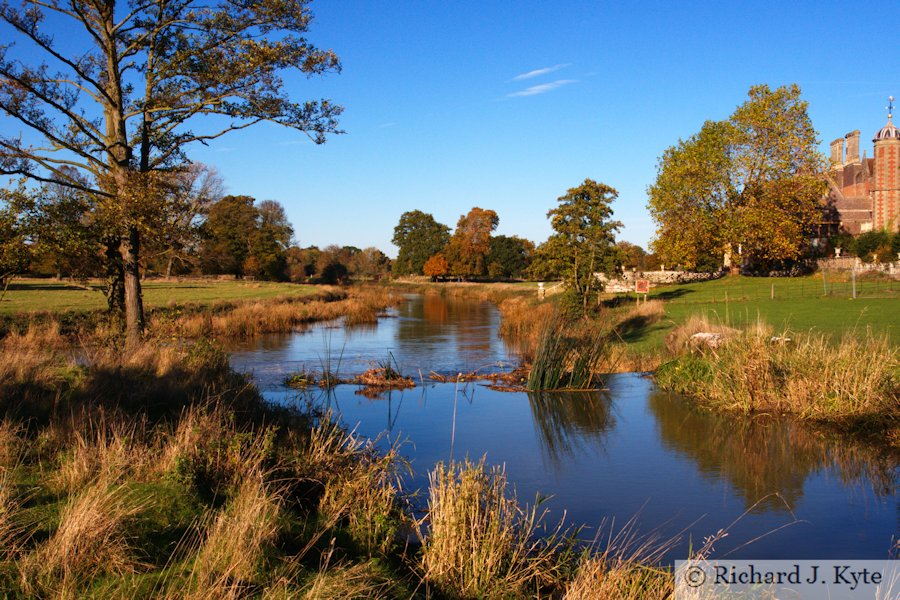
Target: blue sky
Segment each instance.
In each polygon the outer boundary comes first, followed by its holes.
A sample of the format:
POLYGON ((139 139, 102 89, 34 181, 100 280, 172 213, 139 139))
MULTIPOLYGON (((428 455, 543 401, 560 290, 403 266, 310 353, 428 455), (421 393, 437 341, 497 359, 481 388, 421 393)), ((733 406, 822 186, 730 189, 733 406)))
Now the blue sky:
POLYGON ((318 147, 299 133, 273 126, 250 128, 191 151, 192 158, 218 167, 230 193, 279 200, 286 208, 299 244, 376 246, 393 256, 392 231, 403 211, 420 209, 451 226, 474 205, 496 210, 500 217, 499 233, 542 241, 551 233, 545 214, 565 191, 589 177, 619 189, 614 216, 626 225, 618 237, 646 246, 654 231, 646 209, 646 187, 654 181, 657 158, 665 148, 698 131, 704 120, 726 118, 744 99, 750 85, 799 83, 824 150, 830 140, 858 128, 870 156, 872 135, 885 123, 887 95, 900 96, 900 65, 898 61, 900 13, 896 2, 523 2, 353 1, 313 1, 314 20, 309 37, 319 47, 334 49, 343 61, 343 73, 314 79, 288 76, 289 88, 296 99, 328 97, 346 107, 341 126, 347 132, 318 147))

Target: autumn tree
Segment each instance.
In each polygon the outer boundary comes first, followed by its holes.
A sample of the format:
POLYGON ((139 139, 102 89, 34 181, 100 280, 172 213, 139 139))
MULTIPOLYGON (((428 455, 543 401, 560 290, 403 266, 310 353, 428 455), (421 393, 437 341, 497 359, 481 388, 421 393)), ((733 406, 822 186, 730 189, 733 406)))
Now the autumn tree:
POLYGON ((450 267, 450 274, 457 277, 468 278, 487 275, 487 256, 490 250, 491 234, 499 224, 499 218, 496 212, 492 210, 473 207, 466 215, 462 215, 458 221, 457 226, 444 252, 450 267))
POLYGON ((396 275, 411 275, 422 274, 424 264, 430 257, 444 249, 449 241, 449 227, 436 221, 432 215, 418 210, 414 210, 403 213, 394 231, 392 242, 398 249, 398 254, 393 266, 393 270, 396 275))
POLYGON ((317 274, 317 264, 321 252, 319 248, 315 246, 310 246, 306 248, 302 248, 295 246, 291 246, 286 252, 286 275, 289 281, 296 282, 307 281, 317 274))
POLYGON ((601 290, 602 286, 595 274, 601 272, 611 274, 617 266, 618 252, 615 246, 614 234, 621 226, 621 222, 610 220, 613 212, 611 205, 619 194, 613 187, 586 178, 580 186, 568 190, 565 195, 558 198, 559 205, 547 213, 554 232, 543 246, 544 259, 555 266, 583 309, 587 308, 590 298, 601 290))
POLYGON ((375 247, 368 247, 353 255, 350 260, 349 269, 352 276, 358 278, 374 280, 378 280, 390 273, 391 261, 385 254, 375 247))
POLYGON ((131 347, 140 339, 143 327, 140 269, 142 239, 163 220, 164 182, 156 175, 186 165, 188 147, 264 121, 305 132, 317 143, 324 142, 326 134, 336 132, 340 107, 326 101, 295 102, 286 94, 281 75, 287 71, 310 76, 340 69, 338 59, 332 51, 317 49, 304 38, 312 19, 305 0, 229 1, 169 0, 138 2, 75 0, 43 0, 0 4, 0 20, 6 23, 9 36, 0 47, 0 109, 28 133, 0 136, 0 173, 82 189, 98 199, 106 217, 111 251, 119 255, 124 282, 127 339, 131 347), (87 176, 87 184, 75 180, 62 167, 74 167, 87 176), (62 35, 50 34, 50 22, 62 35))
POLYGON ((817 149, 818 142, 798 85, 783 86, 773 90, 762 84, 750 89, 747 100, 725 122, 707 122, 698 134, 666 150, 659 162, 657 180, 648 190, 650 212, 657 225, 657 237, 652 246, 664 262, 695 269, 710 269, 718 266, 726 252, 751 264, 772 265, 799 259, 820 215, 820 200, 826 186, 820 175, 825 161, 817 149))
POLYGON ((442 253, 438 253, 427 260, 423 268, 424 274, 429 277, 434 281, 448 274, 450 267, 448 262, 442 253))

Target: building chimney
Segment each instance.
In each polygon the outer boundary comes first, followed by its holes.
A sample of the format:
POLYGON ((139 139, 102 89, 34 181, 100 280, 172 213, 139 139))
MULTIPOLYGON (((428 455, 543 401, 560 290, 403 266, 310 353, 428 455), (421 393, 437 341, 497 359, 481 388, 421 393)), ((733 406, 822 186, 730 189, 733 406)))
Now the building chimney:
POLYGON ((855 131, 848 133, 845 137, 847 141, 846 152, 846 161, 848 164, 853 163, 860 163, 859 144, 860 131, 855 129, 855 131))
POLYGON ((831 150, 831 162, 832 166, 842 166, 843 164, 844 138, 839 138, 831 142, 830 146, 831 150))

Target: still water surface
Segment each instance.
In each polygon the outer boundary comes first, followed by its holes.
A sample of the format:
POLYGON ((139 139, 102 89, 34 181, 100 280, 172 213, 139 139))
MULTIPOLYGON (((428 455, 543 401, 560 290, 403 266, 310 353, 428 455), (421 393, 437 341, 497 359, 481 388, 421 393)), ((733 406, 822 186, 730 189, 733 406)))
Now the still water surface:
POLYGON ((680 538, 668 558, 680 558, 709 535, 726 528, 728 535, 716 545, 718 556, 779 559, 886 558, 900 536, 900 465, 888 449, 837 441, 787 420, 760 421, 696 411, 683 399, 657 390, 649 379, 638 374, 613 375, 602 392, 533 394, 498 392, 481 385, 428 384, 428 371, 448 373, 511 368, 516 358, 497 336, 499 314, 493 304, 415 295, 374 327, 346 329, 335 324, 315 326, 303 333, 263 337, 232 348, 232 364, 238 369, 252 372, 268 400, 281 403, 298 402, 297 393, 281 385, 284 376, 302 366, 317 371, 329 358, 333 369, 340 361, 340 376, 356 374, 390 357, 409 375, 425 374, 427 383, 411 390, 390 392, 373 401, 359 394, 357 386, 339 386, 330 394, 320 393, 315 401, 333 406, 348 427, 373 438, 386 431, 385 443, 398 438, 416 473, 407 485, 425 489, 428 470, 439 460, 486 457, 487 463, 504 465, 521 501, 532 502, 538 493, 552 498, 546 504, 555 520, 565 514, 569 523, 587 527, 582 537, 592 537, 603 520, 618 529, 634 517, 640 533, 680 538))

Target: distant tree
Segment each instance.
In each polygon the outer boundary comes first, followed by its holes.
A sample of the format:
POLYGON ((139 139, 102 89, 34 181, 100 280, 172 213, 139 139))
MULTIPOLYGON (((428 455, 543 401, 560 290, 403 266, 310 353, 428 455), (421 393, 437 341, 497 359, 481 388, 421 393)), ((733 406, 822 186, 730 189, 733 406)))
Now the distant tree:
POLYGON ((170 277, 175 269, 183 272, 192 267, 198 267, 201 229, 204 219, 211 205, 222 198, 224 186, 221 177, 215 169, 199 162, 179 169, 175 169, 169 173, 170 183, 164 198, 164 217, 157 228, 147 235, 146 252, 148 266, 170 277))
POLYGON ((23 222, 17 209, 17 200, 14 196, 25 192, 22 190, 14 191, 0 190, 0 294, 4 291, 11 278, 25 270, 30 260, 30 249, 27 243, 27 232, 22 226, 23 222))
POLYGON ((349 275, 349 269, 348 265, 354 253, 360 251, 356 248, 348 247, 342 247, 335 245, 329 245, 322 249, 318 257, 316 266, 318 282, 330 284, 341 284, 345 282, 349 275))
POLYGON ((355 253, 351 258, 349 267, 350 273, 353 277, 375 280, 379 280, 390 273, 391 265, 390 259, 382 252, 376 248, 372 247, 368 247, 359 252, 355 253))
POLYGON ((399 275, 422 274, 424 264, 430 257, 444 249, 449 241, 449 227, 436 221, 433 216, 418 210, 404 212, 394 230, 392 242, 398 249, 398 255, 393 264, 394 274, 399 275))
POLYGON ((852 242, 849 250, 858 257, 870 263, 877 253, 880 261, 890 260, 896 258, 891 247, 892 238, 896 237, 883 230, 864 232, 856 237, 852 242))
POLYGON ((261 202, 256 206, 258 213, 256 233, 252 240, 251 255, 255 257, 259 264, 259 277, 271 280, 281 280, 286 278, 286 252, 291 243, 293 228, 288 220, 284 208, 275 200, 266 200, 261 202))
POLYGON ((258 213, 254 205, 254 198, 247 196, 229 196, 224 197, 210 207, 203 229, 204 238, 201 251, 201 263, 203 272, 210 274, 230 274, 240 277, 244 275, 244 264, 251 253, 251 249, 256 232, 256 224, 258 213))
POLYGON ((337 130, 336 119, 342 109, 327 101, 293 102, 288 96, 280 74, 288 69, 311 76, 341 68, 334 52, 318 50, 304 37, 312 20, 305 0, 271 0, 264 2, 201 2, 194 0, 119 3, 45 0, 0 3, 0 20, 7 24, 0 50, 0 111, 18 123, 0 138, 0 173, 83 189, 102 201, 100 207, 106 213, 108 256, 118 251, 124 287, 127 341, 132 349, 142 336, 144 318, 140 280, 141 249, 145 238, 159 225, 165 201, 157 175, 185 165, 187 147, 264 121, 306 132, 318 143, 337 130), (74 166, 87 176, 88 187, 66 175, 64 166, 74 166))
POLYGON ((450 273, 454 276, 466 278, 478 277, 487 275, 487 256, 490 250, 491 234, 499 224, 499 218, 496 212, 492 210, 473 207, 466 215, 462 215, 452 236, 444 251, 447 260, 450 266, 450 273))
POLYGON ((303 248, 292 246, 286 252, 286 274, 288 279, 293 282, 297 282, 306 281, 313 277, 317 274, 317 265, 321 252, 318 247, 314 246, 303 248))
POLYGON ((648 254, 643 248, 638 245, 625 241, 620 241, 616 243, 616 247, 619 252, 621 266, 627 270, 634 269, 640 271, 648 270, 647 261, 648 254))
POLYGON ((437 253, 426 261, 423 270, 425 275, 430 277, 434 281, 447 275, 450 269, 449 263, 443 255, 442 253, 437 253))
POLYGON ((745 262, 760 265, 775 265, 800 258, 820 216, 820 201, 826 185, 820 176, 825 161, 817 149, 818 142, 798 86, 783 86, 773 90, 764 85, 751 87, 746 102, 737 108, 727 122, 706 122, 698 134, 666 150, 659 162, 656 182, 648 188, 649 210, 657 225, 657 237, 652 246, 663 261, 695 269, 718 268, 723 253, 728 252, 737 260, 738 250, 745 262))
POLYGON ((488 267, 488 274, 493 278, 520 278, 524 277, 531 263, 535 248, 531 241, 514 236, 499 235, 491 238, 489 251, 486 260, 488 267))
POLYGON ((564 279, 581 305, 586 310, 589 299, 603 288, 594 274, 598 272, 613 273, 617 265, 618 253, 615 247, 614 233, 622 226, 620 222, 611 220, 612 212, 611 203, 618 197, 618 191, 607 185, 586 178, 580 186, 569 189, 565 195, 558 198, 559 206, 547 212, 554 232, 543 247, 546 262, 557 265, 564 279))

